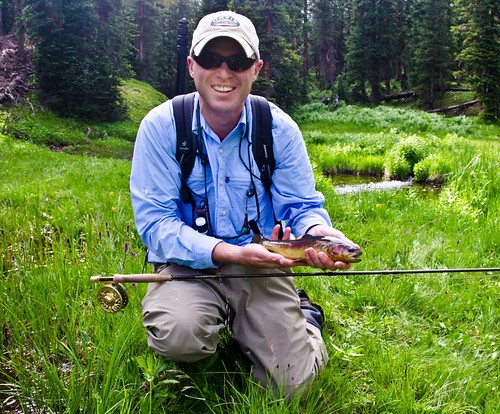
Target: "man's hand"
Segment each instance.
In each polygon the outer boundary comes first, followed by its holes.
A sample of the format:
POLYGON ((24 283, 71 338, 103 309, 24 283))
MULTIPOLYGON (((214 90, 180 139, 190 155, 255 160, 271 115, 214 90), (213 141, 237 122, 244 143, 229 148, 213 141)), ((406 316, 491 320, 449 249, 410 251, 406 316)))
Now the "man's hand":
MULTIPOLYGON (((264 247, 259 244, 253 243, 248 244, 242 247, 222 242, 216 245, 212 253, 212 258, 215 263, 230 263, 263 268, 272 269, 295 266, 305 263, 285 258, 282 255, 270 252, 264 247)), ((271 239, 277 240, 279 232, 279 224, 273 228, 271 239)), ((283 240, 290 240, 291 228, 286 228, 284 232, 283 240)))
MULTIPOLYGON (((305 250, 305 254, 307 265, 317 268, 329 270, 346 269, 350 268, 350 263, 346 263, 341 261, 334 261, 324 253, 322 252, 317 253, 312 247, 305 250)), ((313 236, 329 236, 336 237, 354 244, 351 240, 346 237, 341 231, 326 225, 316 225, 309 230, 307 234, 313 236)))

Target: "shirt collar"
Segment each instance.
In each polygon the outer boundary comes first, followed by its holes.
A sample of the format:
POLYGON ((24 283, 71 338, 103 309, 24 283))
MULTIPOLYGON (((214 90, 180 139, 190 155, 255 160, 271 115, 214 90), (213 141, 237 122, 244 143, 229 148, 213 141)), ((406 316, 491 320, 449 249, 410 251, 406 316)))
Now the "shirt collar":
MULTIPOLYGON (((200 112, 199 105, 199 96, 200 95, 196 94, 195 105, 195 110, 193 118, 192 130, 194 134, 198 132, 198 118, 200 121, 201 127, 205 134, 213 138, 219 139, 208 124, 206 120, 200 112)), ((248 120, 251 120, 249 98, 246 98, 245 105, 240 117, 236 126, 228 135, 228 137, 235 135, 240 136, 244 136, 249 124, 248 120)))

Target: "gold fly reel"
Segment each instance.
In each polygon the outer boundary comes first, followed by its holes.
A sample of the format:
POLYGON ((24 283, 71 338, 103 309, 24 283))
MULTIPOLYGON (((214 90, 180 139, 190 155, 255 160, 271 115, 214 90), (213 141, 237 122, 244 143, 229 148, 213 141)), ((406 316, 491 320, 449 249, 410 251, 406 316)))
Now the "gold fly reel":
POLYGON ((111 313, 115 313, 125 308, 128 303, 128 296, 126 291, 124 287, 119 283, 111 283, 100 287, 97 293, 97 299, 102 309, 107 312, 111 313))

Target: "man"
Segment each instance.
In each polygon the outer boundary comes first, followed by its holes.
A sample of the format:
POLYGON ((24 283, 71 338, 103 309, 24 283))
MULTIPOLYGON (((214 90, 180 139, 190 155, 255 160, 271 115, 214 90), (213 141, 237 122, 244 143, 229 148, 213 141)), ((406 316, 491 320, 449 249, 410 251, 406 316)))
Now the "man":
POLYGON ((148 260, 155 264, 155 271, 173 274, 217 274, 249 274, 246 278, 213 278, 150 284, 143 302, 143 322, 148 332, 148 343, 155 352, 171 361, 196 361, 216 353, 220 331, 227 326, 243 352, 252 363, 252 375, 264 385, 280 388, 288 395, 292 395, 316 375, 328 358, 321 334, 323 319, 321 307, 312 304, 304 291, 296 291, 292 278, 283 270, 300 264, 322 269, 346 269, 349 264, 332 261, 327 255, 306 249, 306 263, 300 263, 268 251, 259 244, 251 243, 252 235, 246 230, 252 219, 264 236, 277 240, 279 231, 274 219, 288 221, 283 238, 290 239, 292 230, 296 238, 306 234, 335 236, 348 240, 341 232, 333 228, 327 213, 323 208, 324 197, 315 190, 314 177, 302 136, 296 124, 279 108, 271 104, 273 143, 276 166, 272 179, 271 197, 264 189, 251 149, 252 110, 249 101, 249 93, 263 63, 260 59, 257 33, 249 19, 233 12, 224 11, 204 16, 195 30, 187 64, 198 93, 195 98, 192 130, 203 144, 187 183, 197 208, 181 201, 181 169, 176 157, 176 129, 171 101, 167 101, 151 111, 141 123, 134 152, 131 177, 131 192, 137 229, 148 250, 148 260), (202 234, 195 229, 200 210, 207 225, 202 234), (280 273, 281 277, 251 277, 258 273, 280 273))

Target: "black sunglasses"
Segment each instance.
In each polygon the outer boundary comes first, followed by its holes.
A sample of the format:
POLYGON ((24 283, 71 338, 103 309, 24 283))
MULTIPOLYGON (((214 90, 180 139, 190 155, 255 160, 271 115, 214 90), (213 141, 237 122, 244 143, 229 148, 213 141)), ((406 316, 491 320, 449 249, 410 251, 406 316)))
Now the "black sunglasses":
POLYGON ((218 68, 222 65, 225 61, 231 71, 240 72, 245 71, 252 67, 256 60, 248 57, 244 55, 234 55, 225 57, 215 53, 208 52, 204 52, 197 56, 192 56, 195 61, 202 67, 205 69, 213 69, 218 68))

